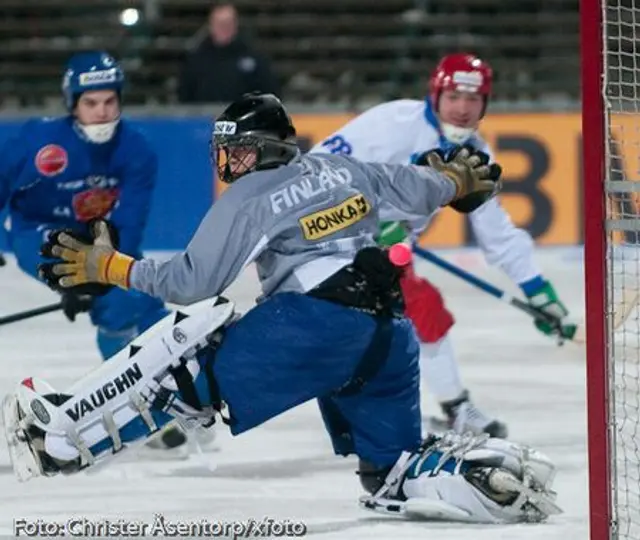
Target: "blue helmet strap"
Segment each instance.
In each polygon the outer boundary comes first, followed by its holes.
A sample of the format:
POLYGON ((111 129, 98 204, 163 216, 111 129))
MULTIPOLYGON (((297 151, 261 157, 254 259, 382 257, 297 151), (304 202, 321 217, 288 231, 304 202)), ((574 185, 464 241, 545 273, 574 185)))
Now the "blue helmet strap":
POLYGON ((443 135, 439 120, 429 97, 428 96, 425 100, 424 118, 426 122, 433 127, 437 131, 439 138, 439 147, 446 155, 458 146, 447 139, 443 135))
MULTIPOLYGON (((433 127, 437 131, 439 138, 439 147, 446 155, 459 146, 445 138, 442 132, 441 126, 430 99, 428 96, 425 100, 424 118, 426 122, 433 127)), ((472 146, 477 149, 479 149, 480 144, 475 134, 474 134, 464 143, 472 146)))

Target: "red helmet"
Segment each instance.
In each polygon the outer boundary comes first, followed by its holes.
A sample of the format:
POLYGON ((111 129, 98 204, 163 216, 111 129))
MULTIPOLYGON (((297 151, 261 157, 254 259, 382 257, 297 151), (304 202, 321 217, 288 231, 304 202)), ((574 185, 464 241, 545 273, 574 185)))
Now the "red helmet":
POLYGON ((454 90, 468 92, 476 92, 484 96, 486 105, 492 89, 493 72, 489 64, 472 54, 464 53, 446 55, 440 61, 431 76, 429 84, 429 92, 433 107, 437 112, 439 98, 442 91, 447 90, 454 90))

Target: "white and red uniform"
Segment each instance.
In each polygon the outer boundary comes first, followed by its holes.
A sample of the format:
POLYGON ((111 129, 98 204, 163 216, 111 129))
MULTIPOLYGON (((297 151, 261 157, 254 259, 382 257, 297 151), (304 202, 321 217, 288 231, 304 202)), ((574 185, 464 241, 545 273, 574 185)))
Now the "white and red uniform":
MULTIPOLYGON (((404 164, 413 162, 418 155, 438 147, 445 151, 455 145, 443 135, 446 131, 450 138, 456 138, 465 131, 451 126, 444 130, 432 107, 433 99, 437 99, 438 93, 433 94, 424 101, 405 99, 383 103, 364 112, 313 148, 311 152, 349 154, 363 161, 404 164)), ((451 346, 446 336, 454 321, 438 290, 425 279, 417 276, 411 267, 403 281, 407 315, 412 321, 421 340, 430 345, 426 352, 429 357, 442 360, 422 363, 424 375, 432 391, 441 402, 455 399, 462 390, 451 346)), ((468 215, 477 240, 489 264, 503 270, 516 284, 520 285, 540 278, 541 272, 533 258, 533 241, 527 232, 516 227, 497 199, 493 198, 468 215)), ((492 157, 492 152, 475 131, 466 138, 455 142, 470 144, 492 157)), ((415 234, 428 227, 429 222, 420 221, 417 216, 407 215, 405 223, 415 234)))

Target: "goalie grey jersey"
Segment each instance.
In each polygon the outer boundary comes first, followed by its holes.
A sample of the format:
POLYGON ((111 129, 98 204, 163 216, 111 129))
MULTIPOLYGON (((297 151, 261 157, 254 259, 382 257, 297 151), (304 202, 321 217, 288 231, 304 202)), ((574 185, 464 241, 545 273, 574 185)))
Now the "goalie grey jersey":
POLYGON ((287 291, 306 292, 352 261, 357 251, 363 247, 373 245, 381 210, 399 220, 413 219, 428 215, 451 201, 455 192, 454 184, 444 176, 427 167, 365 163, 346 156, 330 155, 296 157, 287 165, 275 169, 251 173, 234 182, 210 209, 185 251, 164 262, 144 259, 133 264, 130 281, 133 288, 178 304, 187 304, 219 294, 230 285, 246 265, 255 261, 264 296, 287 291))

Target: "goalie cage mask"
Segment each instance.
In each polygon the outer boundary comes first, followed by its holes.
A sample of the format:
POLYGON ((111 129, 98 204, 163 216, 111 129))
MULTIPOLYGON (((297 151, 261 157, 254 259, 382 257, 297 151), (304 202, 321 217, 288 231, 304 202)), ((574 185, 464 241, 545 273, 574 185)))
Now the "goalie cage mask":
POLYGON ((270 169, 286 164, 300 152, 295 141, 296 132, 291 120, 280 100, 272 94, 252 93, 229 105, 216 121, 214 125, 211 143, 211 157, 215 162, 219 179, 230 184, 242 176, 258 170, 270 169))

